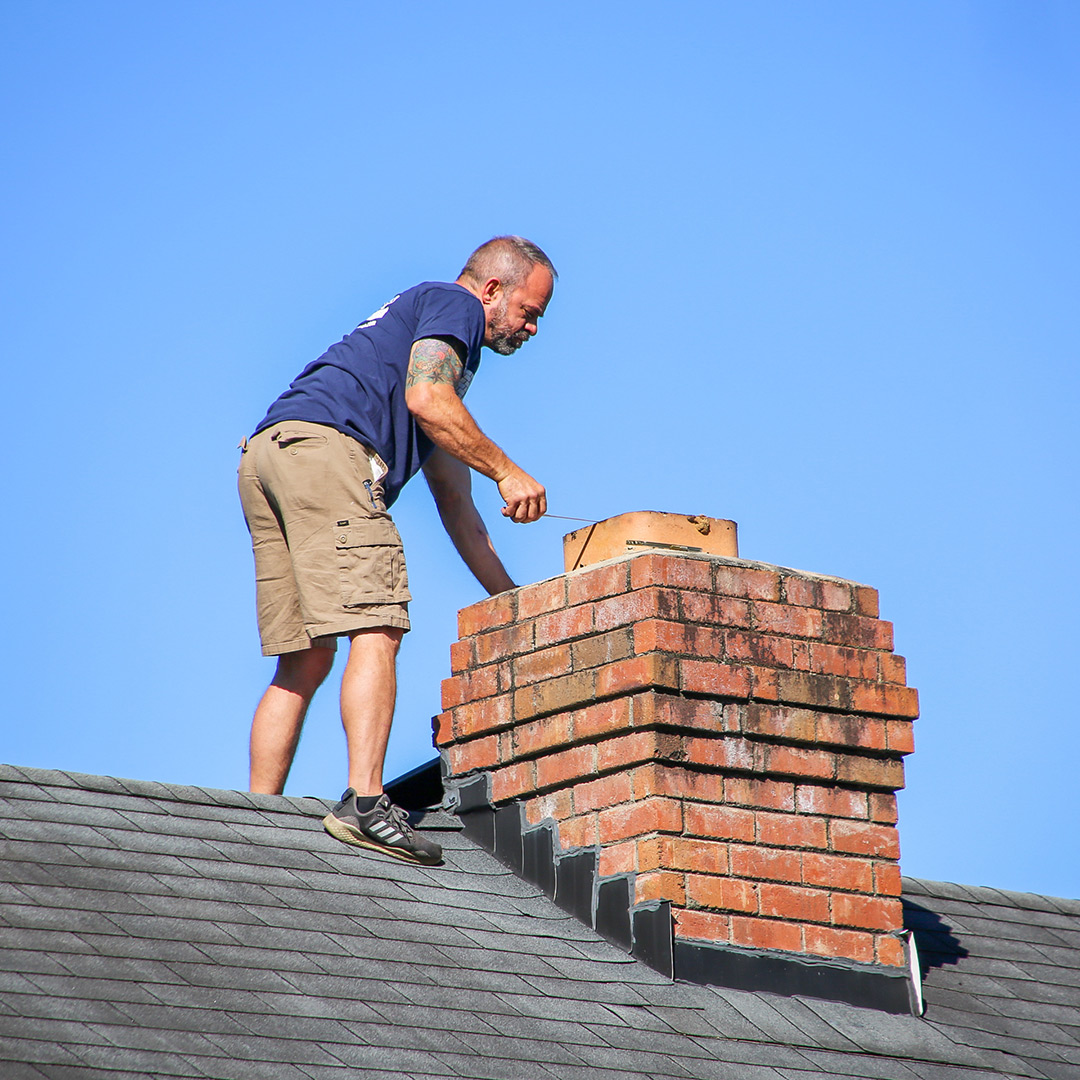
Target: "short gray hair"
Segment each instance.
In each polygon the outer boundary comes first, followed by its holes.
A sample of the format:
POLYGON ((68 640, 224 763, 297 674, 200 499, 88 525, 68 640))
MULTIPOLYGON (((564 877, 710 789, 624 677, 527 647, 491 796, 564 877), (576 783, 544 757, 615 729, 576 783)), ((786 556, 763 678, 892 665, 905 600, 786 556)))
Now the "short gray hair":
POLYGON ((496 236, 480 246, 471 254, 459 276, 469 278, 478 285, 492 278, 496 278, 509 290, 522 285, 535 265, 541 265, 551 273, 553 281, 558 280, 558 275, 550 259, 539 246, 522 237, 514 235, 496 236))

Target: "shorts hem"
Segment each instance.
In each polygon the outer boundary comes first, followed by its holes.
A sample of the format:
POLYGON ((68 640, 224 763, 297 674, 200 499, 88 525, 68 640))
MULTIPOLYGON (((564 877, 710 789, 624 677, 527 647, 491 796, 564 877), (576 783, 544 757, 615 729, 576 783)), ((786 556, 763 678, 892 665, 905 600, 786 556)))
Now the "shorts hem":
POLYGON ((392 614, 378 611, 367 613, 359 611, 353 616, 330 623, 320 624, 311 631, 321 636, 339 636, 359 630, 389 627, 409 631, 411 623, 407 614, 392 614))
POLYGON ((304 635, 303 637, 284 642, 276 642, 262 645, 262 656, 276 656, 306 650, 310 648, 323 648, 337 650, 336 635, 323 635, 313 636, 304 635))

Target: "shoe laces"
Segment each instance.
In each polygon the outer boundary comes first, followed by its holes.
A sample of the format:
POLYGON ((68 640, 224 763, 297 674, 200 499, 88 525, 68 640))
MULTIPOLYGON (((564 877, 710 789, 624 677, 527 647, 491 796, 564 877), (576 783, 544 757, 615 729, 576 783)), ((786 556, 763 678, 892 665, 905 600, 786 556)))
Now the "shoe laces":
POLYGON ((411 837, 414 832, 408 820, 407 812, 402 808, 395 804, 387 800, 387 815, 402 831, 405 835, 411 837))

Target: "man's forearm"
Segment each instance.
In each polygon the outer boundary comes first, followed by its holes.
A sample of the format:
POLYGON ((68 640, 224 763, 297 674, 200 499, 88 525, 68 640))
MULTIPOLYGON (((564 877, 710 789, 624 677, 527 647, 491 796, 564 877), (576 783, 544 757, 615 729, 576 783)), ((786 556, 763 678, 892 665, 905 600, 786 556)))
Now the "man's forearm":
POLYGON ((492 595, 516 587, 494 549, 480 515, 471 504, 466 508, 455 509, 440 503, 438 507, 441 520, 459 555, 482 586, 492 595))
POLYGON ((426 383, 409 390, 406 396, 407 405, 421 428, 434 444, 477 471, 498 483, 516 467, 507 455, 483 433, 452 387, 445 384, 426 383))

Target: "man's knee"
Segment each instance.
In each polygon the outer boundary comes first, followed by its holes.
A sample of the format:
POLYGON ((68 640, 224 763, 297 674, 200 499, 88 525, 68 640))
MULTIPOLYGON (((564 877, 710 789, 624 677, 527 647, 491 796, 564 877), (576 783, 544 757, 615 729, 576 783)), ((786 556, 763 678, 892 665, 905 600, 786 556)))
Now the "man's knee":
POLYGON ((315 647, 279 656, 276 673, 273 680, 273 684, 308 697, 312 695, 327 677, 333 665, 335 654, 332 649, 315 647))
POLYGON ((350 642, 350 656, 376 653, 384 655, 396 656, 405 631, 395 627, 375 627, 354 631, 349 634, 350 642))

